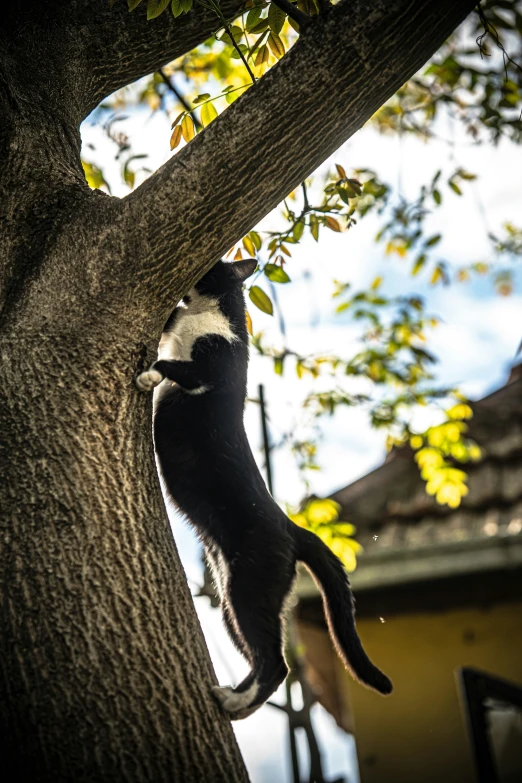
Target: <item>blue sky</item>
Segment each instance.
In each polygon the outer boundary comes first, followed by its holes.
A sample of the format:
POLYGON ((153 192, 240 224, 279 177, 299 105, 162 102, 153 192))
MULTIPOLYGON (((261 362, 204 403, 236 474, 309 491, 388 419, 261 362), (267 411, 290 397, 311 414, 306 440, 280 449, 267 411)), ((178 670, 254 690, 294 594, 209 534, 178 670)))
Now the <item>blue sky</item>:
MULTIPOLYGON (((324 230, 319 245, 306 236, 287 267, 293 284, 278 287, 278 298, 286 320, 289 347, 302 351, 332 352, 350 356, 357 348, 359 329, 346 315, 334 315, 332 278, 351 282, 354 289, 367 286, 378 275, 383 275, 387 293, 420 292, 427 298, 428 310, 442 318, 429 347, 440 358, 435 373, 440 384, 456 384, 471 397, 480 397, 503 382, 522 336, 522 299, 519 273, 514 294, 505 298, 497 296, 486 281, 430 289, 422 279, 411 280, 408 263, 384 257, 382 248, 373 242, 379 221, 370 215, 347 233, 339 234, 324 230)), ((430 233, 443 233, 438 255, 456 266, 489 259, 488 231, 498 231, 505 221, 521 224, 522 153, 511 144, 473 146, 448 122, 440 122, 437 130, 443 139, 453 139, 453 145, 441 140, 425 144, 413 138, 383 137, 367 126, 343 146, 322 169, 338 161, 349 171, 358 168, 374 169, 384 181, 400 186, 404 195, 413 197, 422 184, 429 181, 438 167, 448 175, 460 166, 480 176, 465 186, 466 196, 461 198, 445 190, 446 205, 428 218, 430 233)), ((323 470, 311 476, 311 490, 323 496, 365 474, 381 462, 385 454, 383 433, 372 430, 363 411, 351 408, 323 421, 319 460, 323 470)), ((267 706, 234 727, 254 783, 290 782, 285 715, 267 706)), ((299 403, 311 389, 311 383, 286 373, 282 379, 274 375, 270 364, 253 353, 250 366, 249 395, 257 397, 257 383, 265 383, 273 439, 277 440, 297 418, 299 403)), ((220 683, 239 682, 247 669, 222 630, 219 612, 210 608, 207 599, 197 598, 195 602, 220 683)), ((153 170, 170 157, 168 120, 162 115, 128 111, 129 119, 117 126, 129 132, 135 153, 148 153, 146 164, 153 170)), ((350 783, 358 781, 352 740, 337 729, 332 720, 319 706, 313 712, 327 774, 348 774, 350 783)), ((115 195, 125 195, 127 189, 120 184, 119 165, 114 163, 114 149, 101 130, 87 122, 83 126, 84 157, 102 167, 115 195)), ((291 455, 282 450, 274 455, 275 496, 279 502, 298 502, 304 490, 291 455)), ((191 588, 196 592, 202 573, 199 546, 188 527, 172 514, 173 530, 191 588)), ((251 404, 246 412, 246 426, 254 452, 259 456, 260 438, 259 410, 251 404)), ((280 340, 276 321, 251 307, 255 330, 264 329, 276 341, 280 340)), ((261 228, 273 228, 279 221, 277 211, 262 221, 261 228)), ((429 425, 433 414, 427 410, 418 419, 418 426, 429 425)))

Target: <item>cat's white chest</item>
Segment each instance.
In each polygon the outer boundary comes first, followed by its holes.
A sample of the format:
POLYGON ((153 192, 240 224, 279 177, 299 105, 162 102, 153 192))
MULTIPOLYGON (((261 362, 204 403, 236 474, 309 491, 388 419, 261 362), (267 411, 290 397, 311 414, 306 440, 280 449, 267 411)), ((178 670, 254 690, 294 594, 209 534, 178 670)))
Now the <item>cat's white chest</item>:
POLYGON ((216 302, 215 307, 199 312, 193 312, 189 309, 180 312, 171 332, 164 334, 160 340, 158 359, 190 361, 193 347, 197 339, 209 335, 219 335, 231 342, 237 339, 230 326, 228 319, 224 316, 216 302))

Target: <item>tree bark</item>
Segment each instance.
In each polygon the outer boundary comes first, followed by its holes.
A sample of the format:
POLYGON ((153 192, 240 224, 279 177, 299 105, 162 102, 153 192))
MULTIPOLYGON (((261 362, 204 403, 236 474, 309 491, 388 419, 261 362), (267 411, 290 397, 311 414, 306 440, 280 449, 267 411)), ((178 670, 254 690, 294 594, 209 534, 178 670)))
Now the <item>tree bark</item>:
MULTIPOLYGON (((9 6, 0 35, 0 476, 0 760, 6 780, 132 783, 246 781, 247 777, 229 722, 209 694, 215 680, 167 520, 156 475, 151 437, 151 400, 134 389, 133 376, 151 360, 168 311, 194 280, 360 125, 430 55, 474 5, 466 0, 346 0, 311 26, 290 54, 246 95, 128 198, 121 201, 88 190, 81 170, 78 122, 110 91, 158 67, 205 39, 217 24, 199 5, 179 21, 166 14, 147 24, 142 6, 131 15, 120 1, 111 11, 106 0, 26 1, 20 9, 9 6)), ((235 0, 225 0, 227 15, 240 6, 235 0)))

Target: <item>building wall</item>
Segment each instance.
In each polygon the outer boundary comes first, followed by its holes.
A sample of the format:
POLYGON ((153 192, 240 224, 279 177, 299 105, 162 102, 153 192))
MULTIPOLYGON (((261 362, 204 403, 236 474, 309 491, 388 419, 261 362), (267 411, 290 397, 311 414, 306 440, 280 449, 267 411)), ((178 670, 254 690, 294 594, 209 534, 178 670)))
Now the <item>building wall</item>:
POLYGON ((395 688, 393 695, 384 698, 358 685, 347 674, 339 679, 352 707, 361 778, 361 783, 474 783, 473 763, 460 707, 454 671, 462 666, 472 666, 522 684, 522 601, 493 605, 486 609, 467 609, 439 612, 386 616, 384 624, 378 619, 361 618, 358 622, 359 633, 370 656, 393 680, 395 688))

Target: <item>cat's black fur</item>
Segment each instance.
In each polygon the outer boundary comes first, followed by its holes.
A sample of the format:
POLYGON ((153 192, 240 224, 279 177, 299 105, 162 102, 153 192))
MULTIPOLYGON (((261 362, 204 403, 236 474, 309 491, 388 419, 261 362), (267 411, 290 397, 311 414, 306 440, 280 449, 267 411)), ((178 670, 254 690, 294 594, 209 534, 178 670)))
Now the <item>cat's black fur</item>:
POLYGON ((183 359, 160 360, 137 380, 143 390, 165 379, 156 392, 154 427, 155 445, 161 470, 169 495, 195 528, 203 543, 219 590, 224 621, 234 644, 251 663, 251 673, 235 688, 215 688, 216 696, 233 717, 244 717, 263 704, 285 678, 288 670, 283 656, 282 612, 296 573, 296 561, 301 561, 309 568, 321 589, 330 632, 344 664, 360 682, 386 695, 393 689, 390 680, 372 664, 363 649, 355 627, 353 599, 345 570, 339 560, 317 536, 293 524, 270 496, 253 457, 244 428, 243 417, 247 385, 248 344, 242 283, 255 269, 255 262, 218 263, 200 282, 170 318, 162 341, 168 344, 177 331, 181 336, 175 349, 185 355, 183 359), (229 336, 212 333, 212 323, 223 332, 223 315, 231 331, 229 336), (207 302, 212 304, 210 316, 203 315, 207 302), (183 320, 193 317, 193 331, 184 327, 191 321, 183 320), (208 327, 211 332, 200 335, 208 327))

